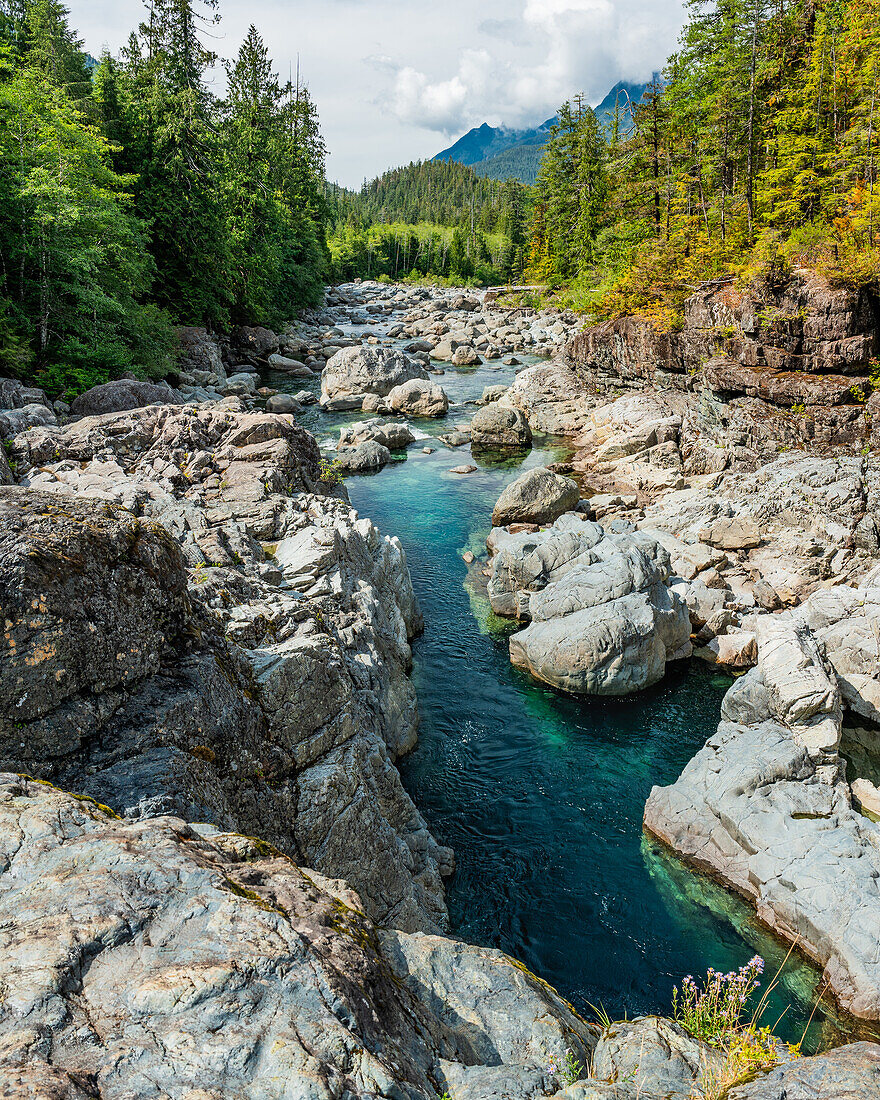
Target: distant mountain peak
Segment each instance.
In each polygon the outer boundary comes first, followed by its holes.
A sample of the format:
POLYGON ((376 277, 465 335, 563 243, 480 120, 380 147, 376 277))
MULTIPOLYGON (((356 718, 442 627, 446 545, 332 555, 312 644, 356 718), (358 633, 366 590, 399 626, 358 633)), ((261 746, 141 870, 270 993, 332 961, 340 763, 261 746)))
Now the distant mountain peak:
MULTIPOLYGON (((431 159, 438 161, 454 161, 473 167, 477 174, 488 178, 503 179, 513 176, 527 183, 535 183, 542 148, 548 139, 550 129, 558 120, 554 117, 531 129, 517 129, 506 127, 493 127, 486 123, 471 129, 453 144, 431 159)), ((607 126, 612 122, 617 107, 624 108, 628 102, 639 102, 649 85, 620 80, 594 109, 600 124, 607 126)))

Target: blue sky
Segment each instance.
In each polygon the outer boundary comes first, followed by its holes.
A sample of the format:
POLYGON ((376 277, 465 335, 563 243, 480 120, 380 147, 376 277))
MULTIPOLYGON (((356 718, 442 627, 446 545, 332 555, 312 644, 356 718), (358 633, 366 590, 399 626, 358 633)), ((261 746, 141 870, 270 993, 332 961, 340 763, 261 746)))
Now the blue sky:
MULTIPOLYGON (((533 125, 552 115, 559 103, 581 89, 595 104, 618 79, 647 80, 674 48, 683 17, 681 0, 286 0, 221 0, 221 19, 213 46, 221 56, 233 56, 251 21, 260 29, 283 76, 300 56, 301 69, 317 103, 328 148, 328 176, 352 187, 392 166, 433 155, 472 126, 484 122, 514 126, 533 125)), ((69 0, 72 20, 92 53, 118 49, 143 14, 139 0, 69 0)))

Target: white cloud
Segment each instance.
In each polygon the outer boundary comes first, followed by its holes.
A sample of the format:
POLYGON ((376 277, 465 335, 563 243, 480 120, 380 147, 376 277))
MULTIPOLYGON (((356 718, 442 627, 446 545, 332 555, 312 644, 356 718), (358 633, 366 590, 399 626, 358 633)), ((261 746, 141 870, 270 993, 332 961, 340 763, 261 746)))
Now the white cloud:
POLYGON ((514 126, 532 125, 550 115, 563 100, 582 90, 591 102, 598 102, 618 79, 645 80, 661 66, 675 43, 682 17, 681 0, 525 0, 515 20, 506 6, 506 19, 482 19, 475 31, 492 43, 478 50, 462 50, 454 63, 455 75, 431 79, 427 72, 409 64, 397 72, 394 95, 382 102, 402 122, 420 122, 448 135, 484 121, 501 121, 514 126))
MULTIPOLYGON (((302 70, 317 103, 328 148, 328 175, 352 186, 390 166, 433 155, 453 137, 482 122, 515 126, 534 125, 550 116, 561 101, 581 90, 596 103, 618 79, 646 79, 674 47, 682 17, 682 0, 464 0, 275 0, 221 0, 221 20, 213 46, 223 57, 233 55, 252 21, 267 41, 279 72, 285 77, 300 56, 302 70)), ((72 20, 94 54, 105 44, 117 50, 143 16, 140 0, 69 0, 72 20)))

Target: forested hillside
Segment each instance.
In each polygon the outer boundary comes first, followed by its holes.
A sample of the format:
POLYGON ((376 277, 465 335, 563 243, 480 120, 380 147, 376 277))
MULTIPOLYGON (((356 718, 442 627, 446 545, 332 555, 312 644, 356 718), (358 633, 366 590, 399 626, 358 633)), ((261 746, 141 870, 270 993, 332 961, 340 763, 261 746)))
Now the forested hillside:
POLYGON ((358 193, 335 188, 332 193, 340 215, 346 218, 351 212, 372 222, 430 222, 450 226, 469 226, 472 222, 488 232, 494 229, 500 216, 503 186, 498 181, 481 179, 468 167, 456 162, 424 161, 389 170, 377 178, 365 183, 358 193))
POLYGON ((521 144, 506 150, 487 159, 474 163, 473 168, 478 176, 491 179, 502 179, 515 178, 525 184, 532 186, 536 180, 544 148, 544 144, 521 144))
POLYGON ((522 274, 525 263, 526 228, 531 200, 530 190, 514 179, 503 182, 479 178, 471 168, 455 162, 427 161, 388 171, 356 192, 328 188, 328 203, 335 221, 329 238, 333 276, 340 279, 356 277, 418 278, 430 275, 462 282, 473 280, 493 284, 522 274))
POLYGON ((171 364, 174 322, 221 326, 242 321, 276 323, 290 316, 298 306, 319 301, 327 258, 325 239, 324 152, 316 111, 306 89, 280 83, 259 32, 252 26, 236 57, 226 62, 227 94, 221 101, 208 91, 203 74, 218 60, 205 43, 217 17, 215 0, 149 0, 145 17, 118 57, 103 56, 95 68, 58 0, 2 0, 0 14, 0 371, 35 379, 51 393, 78 390, 132 369, 137 374, 161 373, 171 364))
POLYGON ((698 281, 726 272, 776 279, 794 264, 812 265, 836 280, 851 283, 877 282, 880 271, 880 0, 688 0, 688 21, 663 77, 632 110, 632 132, 624 127, 606 143, 598 139, 593 112, 565 105, 560 113, 562 122, 546 150, 538 182, 538 197, 530 233, 531 276, 555 283, 574 282, 577 302, 604 317, 637 310, 670 327, 678 322, 681 303, 698 281))

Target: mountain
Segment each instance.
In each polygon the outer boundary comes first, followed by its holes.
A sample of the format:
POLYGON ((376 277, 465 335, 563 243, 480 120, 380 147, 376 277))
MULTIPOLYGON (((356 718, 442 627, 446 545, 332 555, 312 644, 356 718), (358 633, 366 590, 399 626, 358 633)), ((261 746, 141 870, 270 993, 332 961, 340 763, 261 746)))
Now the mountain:
MULTIPOLYGON (((535 184, 543 147, 549 137, 551 127, 557 122, 555 116, 535 128, 520 130, 504 127, 492 127, 485 123, 469 131, 452 145, 435 156, 434 161, 454 161, 471 166, 480 177, 502 180, 513 176, 528 184, 535 184)), ((619 81, 594 109, 599 123, 607 129, 612 125, 616 108, 623 110, 629 102, 639 102, 649 84, 619 81)))
POLYGON ((553 117, 534 129, 518 130, 504 127, 498 128, 484 124, 471 130, 447 149, 437 154, 432 160, 456 161, 466 165, 474 165, 489 159, 514 147, 524 145, 543 145, 549 135, 549 130, 556 120, 553 117))
POLYGON ((503 180, 513 177, 528 185, 534 185, 537 176, 544 147, 543 142, 534 144, 521 144, 506 149, 492 157, 476 162, 471 166, 477 175, 484 178, 503 180))
MULTIPOLYGON (((599 124, 607 128, 613 123, 616 109, 619 108, 622 113, 630 102, 635 104, 639 102, 651 83, 636 83, 619 81, 609 92, 602 101, 593 108, 599 124)), ((652 83, 660 81, 659 74, 654 73, 652 83)))

